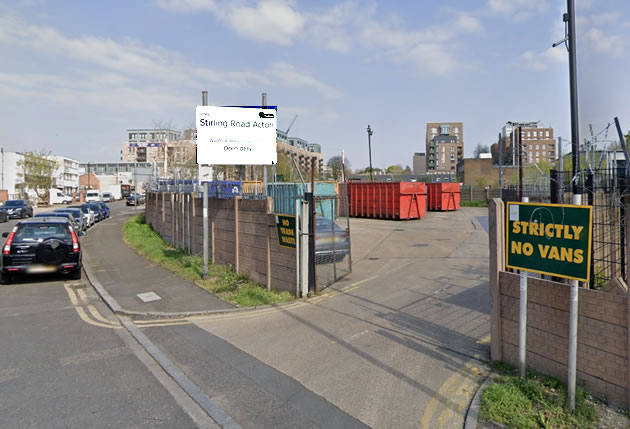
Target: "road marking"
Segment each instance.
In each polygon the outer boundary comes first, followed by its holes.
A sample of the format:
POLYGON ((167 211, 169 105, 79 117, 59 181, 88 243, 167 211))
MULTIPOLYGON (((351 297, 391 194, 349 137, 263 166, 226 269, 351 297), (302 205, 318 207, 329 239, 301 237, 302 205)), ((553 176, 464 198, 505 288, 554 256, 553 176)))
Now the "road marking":
POLYGON ((86 295, 84 290, 82 289, 77 289, 77 294, 78 292, 79 297, 83 302, 87 302, 87 295, 86 295))
MULTIPOLYGON (((88 311, 96 320, 91 319, 85 309, 80 304, 74 291, 68 284, 64 284, 65 289, 75 310, 80 318, 86 323, 95 326, 113 329, 120 329, 121 327, 119 323, 111 321, 102 316, 94 306, 90 304, 87 305, 88 311)), ((87 297, 83 291, 79 288, 79 295, 87 299, 87 297)))
POLYGON ((491 335, 487 335, 487 336, 480 339, 476 342, 477 344, 484 345, 489 344, 491 341, 491 335))
POLYGON ((131 350, 126 346, 113 348, 97 351, 78 354, 76 355, 59 358, 58 361, 62 367, 81 364, 88 362, 116 357, 128 354, 131 354, 131 350))
POLYGON ((7 368, 9 369, 0 370, 0 383, 18 378, 19 376, 19 372, 17 368, 7 368))
POLYGON ((150 324, 138 325, 138 327, 144 329, 144 328, 159 327, 171 326, 186 325, 190 325, 193 323, 189 321, 182 321, 180 322, 170 322, 160 323, 150 324))

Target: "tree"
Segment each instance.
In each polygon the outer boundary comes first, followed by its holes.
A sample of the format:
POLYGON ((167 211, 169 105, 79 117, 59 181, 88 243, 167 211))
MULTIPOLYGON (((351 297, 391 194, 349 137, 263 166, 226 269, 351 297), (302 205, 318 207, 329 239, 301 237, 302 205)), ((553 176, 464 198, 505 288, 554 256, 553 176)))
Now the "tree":
POLYGON ((386 170, 386 173, 389 174, 399 175, 403 173, 403 169, 401 165, 391 165, 393 166, 389 166, 386 170))
MULTIPOLYGON (((338 180, 343 179, 342 168, 342 157, 338 155, 332 157, 328 160, 327 165, 331 170, 332 174, 334 180, 338 180)), ((344 163, 346 175, 351 171, 350 169, 351 165, 350 161, 345 157, 344 163)))
POLYGON ((486 176, 481 176, 477 178, 476 181, 477 186, 481 188, 485 188, 487 184, 487 179, 484 177, 486 176))
POLYGON ((475 158, 480 158, 480 154, 483 153, 490 153, 490 149, 488 145, 477 144, 475 148, 474 147, 473 156, 475 158))
POLYGON ((404 170, 404 174, 409 175, 413 174, 412 171, 412 170, 409 165, 407 165, 404 170))
POLYGON ((17 164, 18 168, 18 180, 22 180, 17 185, 25 196, 28 196, 28 191, 32 191, 36 195, 38 199, 48 201, 49 195, 49 190, 55 186, 53 175, 57 165, 55 161, 48 158, 51 152, 43 150, 38 153, 32 152, 25 152, 22 159, 18 160, 17 164))

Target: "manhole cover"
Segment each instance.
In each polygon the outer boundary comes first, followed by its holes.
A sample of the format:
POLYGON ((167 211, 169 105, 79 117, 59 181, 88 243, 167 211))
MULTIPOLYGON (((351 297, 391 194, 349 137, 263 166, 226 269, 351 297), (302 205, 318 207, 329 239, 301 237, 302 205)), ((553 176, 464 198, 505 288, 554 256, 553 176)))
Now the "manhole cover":
POLYGON ((146 303, 161 300, 160 296, 153 292, 149 292, 145 293, 137 294, 137 297, 144 303, 146 303))
POLYGON ((379 260, 381 258, 368 258, 368 260, 373 261, 379 260))
POLYGON ((419 248, 426 247, 429 245, 425 243, 422 243, 418 244, 414 244, 409 247, 417 247, 419 248))
POLYGON ((396 229, 394 229, 394 231, 399 232, 403 232, 406 230, 398 228, 396 229))

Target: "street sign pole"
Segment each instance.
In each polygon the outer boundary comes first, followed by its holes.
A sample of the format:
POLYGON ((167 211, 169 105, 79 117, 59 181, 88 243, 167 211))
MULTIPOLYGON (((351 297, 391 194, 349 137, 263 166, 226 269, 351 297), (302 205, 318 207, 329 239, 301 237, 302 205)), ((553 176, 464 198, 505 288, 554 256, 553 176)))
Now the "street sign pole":
MULTIPOLYGON (((527 333, 527 294, 528 272, 525 270, 521 270, 520 274, 519 303, 520 304, 519 311, 519 376, 525 379, 526 371, 527 333)), ((522 202, 527 202, 529 201, 528 197, 523 197, 522 202)))
MULTIPOLYGON (((568 369, 568 380, 567 384, 568 388, 568 403, 569 411, 573 412, 575 408, 576 373, 577 347, 578 312, 578 298, 579 294, 578 285, 578 280, 570 280, 570 298, 569 331, 568 369)), ((573 205, 581 205, 581 194, 573 194, 573 205)))

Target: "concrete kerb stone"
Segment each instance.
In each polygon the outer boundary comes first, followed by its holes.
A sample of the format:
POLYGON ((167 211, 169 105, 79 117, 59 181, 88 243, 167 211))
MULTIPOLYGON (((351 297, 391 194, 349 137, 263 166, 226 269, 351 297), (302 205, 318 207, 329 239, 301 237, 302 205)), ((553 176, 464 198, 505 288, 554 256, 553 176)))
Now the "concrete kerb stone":
POLYGON ((474 396, 468 408, 466 416, 464 425, 464 429, 476 429, 478 421, 478 418, 480 407, 481 396, 484 390, 494 382, 494 375, 491 373, 482 384, 477 391, 474 396))
POLYGON ((180 318, 242 312, 249 312, 272 308, 288 307, 296 305, 304 301, 297 299, 291 302, 276 304, 269 304, 260 306, 246 307, 240 307, 225 309, 206 310, 182 312, 146 312, 129 310, 122 308, 118 302, 114 299, 100 283, 97 279, 92 269, 88 263, 84 261, 83 266, 84 270, 91 285, 110 309, 115 314, 136 318, 158 319, 165 318, 180 318))

